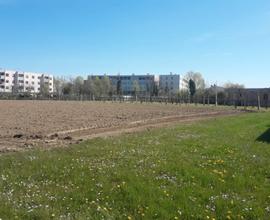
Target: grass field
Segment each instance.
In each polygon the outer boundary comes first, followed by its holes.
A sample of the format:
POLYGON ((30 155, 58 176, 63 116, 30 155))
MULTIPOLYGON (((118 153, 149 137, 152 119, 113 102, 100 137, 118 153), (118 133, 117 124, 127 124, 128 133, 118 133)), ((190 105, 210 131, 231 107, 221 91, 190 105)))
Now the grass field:
POLYGON ((168 128, 104 139, 94 139, 72 147, 45 151, 36 150, 20 153, 1 154, 0 159, 0 219, 129 219, 270 219, 270 113, 252 113, 239 116, 228 117, 168 128))

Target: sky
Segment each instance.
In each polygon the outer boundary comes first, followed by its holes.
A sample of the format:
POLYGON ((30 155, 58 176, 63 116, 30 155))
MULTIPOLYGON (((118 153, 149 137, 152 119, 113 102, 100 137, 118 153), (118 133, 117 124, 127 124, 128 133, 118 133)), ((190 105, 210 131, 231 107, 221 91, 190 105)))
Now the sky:
POLYGON ((7 69, 37 72, 44 72, 67 77, 79 75, 85 76, 89 74, 133 74, 142 74, 149 73, 156 74, 177 73, 183 75, 189 71, 201 72, 208 84, 218 83, 220 85, 229 81, 243 84, 247 87, 270 87, 270 0, 264 0, 75 0, 0 0, 0 67, 7 69))

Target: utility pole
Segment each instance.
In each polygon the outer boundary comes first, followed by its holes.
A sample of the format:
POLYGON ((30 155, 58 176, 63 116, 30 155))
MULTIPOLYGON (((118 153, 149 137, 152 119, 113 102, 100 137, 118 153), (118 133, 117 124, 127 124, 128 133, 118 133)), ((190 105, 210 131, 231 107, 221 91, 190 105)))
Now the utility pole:
POLYGON ((258 100, 257 107, 259 111, 260 109, 260 94, 258 92, 257 97, 257 102, 258 100))
POLYGON ((214 85, 215 89, 215 106, 218 106, 218 95, 217 88, 217 84, 214 85))

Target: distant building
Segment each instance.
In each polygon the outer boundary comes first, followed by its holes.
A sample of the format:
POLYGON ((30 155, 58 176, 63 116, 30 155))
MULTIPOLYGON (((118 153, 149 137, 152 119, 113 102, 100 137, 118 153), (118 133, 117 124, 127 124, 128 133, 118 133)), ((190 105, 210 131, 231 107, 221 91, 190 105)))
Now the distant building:
POLYGON ((108 77, 113 87, 118 88, 116 87, 121 88, 121 90, 122 94, 126 95, 130 95, 134 93, 134 85, 135 81, 139 87, 139 94, 153 94, 157 86, 159 90, 159 94, 176 94, 181 90, 187 89, 187 87, 186 83, 183 79, 179 74, 171 74, 173 73, 166 75, 152 75, 150 74, 142 75, 92 75, 88 76, 88 80, 91 79, 95 79, 97 76, 99 79, 103 79, 104 77, 108 77))
POLYGON ((5 92, 12 93, 10 92, 19 93, 23 93, 27 92, 32 93, 38 93, 42 90, 41 89, 42 86, 47 87, 49 93, 53 93, 53 76, 48 74, 37 73, 25 72, 16 71, 8 70, 4 70, 0 69, 0 92, 5 92))
POLYGON ((162 93, 169 94, 176 94, 181 90, 187 89, 187 85, 185 81, 183 79, 179 74, 175 74, 171 73, 168 75, 160 75, 159 78, 159 88, 162 93))
POLYGON ((249 105, 254 106, 258 105, 258 101, 260 101, 260 105, 264 107, 269 107, 270 105, 270 88, 229 88, 224 91, 226 91, 228 100, 230 100, 230 103, 228 104, 245 105, 249 105), (259 96, 259 100, 258 98, 259 96))
POLYGON ((139 94, 143 94, 152 93, 155 85, 156 85, 155 76, 153 75, 148 74, 144 75, 136 75, 132 74, 134 75, 92 75, 88 76, 88 80, 97 78, 102 79, 105 77, 108 77, 110 81, 112 86, 117 90, 117 88, 120 90, 121 94, 125 95, 129 95, 133 94, 135 89, 134 88, 135 82, 138 86, 137 91, 139 94))

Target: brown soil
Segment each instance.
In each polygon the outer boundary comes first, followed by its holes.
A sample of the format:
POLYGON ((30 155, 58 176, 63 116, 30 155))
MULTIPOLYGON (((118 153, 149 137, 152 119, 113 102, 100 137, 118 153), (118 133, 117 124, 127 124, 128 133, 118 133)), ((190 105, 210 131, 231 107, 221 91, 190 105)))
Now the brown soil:
POLYGON ((72 143, 77 143, 84 139, 107 136, 116 135, 127 132, 139 131, 153 127, 159 127, 173 123, 200 120, 207 118, 214 118, 220 116, 235 114, 240 112, 231 109, 208 107, 197 107, 181 106, 177 105, 128 103, 78 102, 68 101, 0 101, 0 150, 1 152, 22 150, 39 146, 40 147, 66 146, 72 143))

